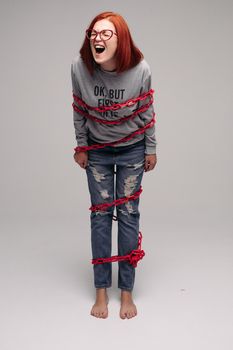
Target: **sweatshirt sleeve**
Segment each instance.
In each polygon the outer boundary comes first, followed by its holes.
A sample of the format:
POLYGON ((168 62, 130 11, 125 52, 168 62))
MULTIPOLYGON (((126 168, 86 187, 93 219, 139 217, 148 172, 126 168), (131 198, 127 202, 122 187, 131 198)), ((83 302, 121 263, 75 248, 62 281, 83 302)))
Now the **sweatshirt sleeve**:
MULTIPOLYGON (((157 143, 156 136, 156 130, 155 123, 153 126, 145 130, 145 147, 146 145, 145 153, 148 154, 156 154, 156 147, 157 143)), ((144 125, 148 124, 152 119, 154 114, 154 109, 153 102, 146 111, 141 113, 140 114, 141 119, 144 121, 144 125)), ((141 90, 141 94, 148 92, 151 88, 151 74, 149 74, 144 83, 141 90)), ((139 106, 140 106, 148 102, 148 99, 145 100, 140 102, 139 106)))
MULTIPOLYGON (((77 145, 80 146, 87 146, 88 144, 88 129, 86 123, 87 121, 85 117, 73 109, 73 119, 75 132, 77 145)), ((80 98, 82 98, 81 92, 78 83, 77 78, 75 75, 73 61, 71 64, 71 70, 72 90, 73 94, 74 94, 80 98)), ((85 110, 83 107, 78 105, 78 109, 85 110)), ((77 105, 77 104, 74 100, 74 104, 77 105)))

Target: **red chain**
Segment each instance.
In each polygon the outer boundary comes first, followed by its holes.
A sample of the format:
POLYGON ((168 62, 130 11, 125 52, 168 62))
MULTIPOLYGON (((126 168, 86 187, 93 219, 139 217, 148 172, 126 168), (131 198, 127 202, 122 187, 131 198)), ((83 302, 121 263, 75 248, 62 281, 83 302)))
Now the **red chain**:
POLYGON ((115 206, 125 203, 126 203, 129 201, 134 200, 138 198, 142 192, 142 188, 141 185, 138 191, 137 191, 133 194, 129 196, 123 197, 115 200, 109 203, 103 203, 95 205, 93 205, 88 209, 94 212, 102 210, 106 210, 108 207, 115 206))
POLYGON ((107 146, 112 146, 130 140, 137 135, 144 133, 146 129, 150 128, 151 127, 155 124, 156 120, 154 119, 155 113, 153 113, 153 119, 147 124, 144 127, 140 128, 128 136, 116 141, 108 143, 96 144, 89 146, 78 146, 74 148, 74 151, 77 152, 84 151, 88 151, 94 149, 99 149, 103 148, 107 146))
MULTIPOLYGON (((117 104, 112 104, 111 106, 95 107, 87 105, 84 101, 77 96, 73 94, 74 100, 81 106, 86 108, 90 110, 94 110, 100 112, 104 112, 110 110, 117 110, 124 107, 129 107, 135 104, 137 101, 146 99, 148 96, 151 100, 146 104, 142 106, 133 113, 131 115, 123 117, 115 121, 109 121, 98 118, 80 109, 73 103, 72 105, 74 110, 88 118, 100 123, 107 124, 113 124, 117 125, 129 119, 134 117, 140 113, 145 112, 153 102, 153 96, 154 90, 150 89, 147 93, 145 93, 134 99, 127 100, 126 102, 117 104)), ((123 256, 113 256, 109 258, 102 258, 92 259, 92 264, 101 264, 107 262, 112 262, 119 261, 128 260, 132 266, 136 267, 139 260, 140 260, 144 257, 145 253, 141 248, 142 235, 139 231, 138 244, 138 249, 132 250, 130 254, 123 256)), ((98 149, 103 148, 107 146, 112 146, 130 140, 137 135, 144 133, 146 130, 154 125, 156 121, 155 118, 155 113, 153 113, 153 117, 151 121, 143 127, 137 130, 126 137, 116 141, 108 143, 99 144, 95 144, 91 146, 79 146, 73 149, 77 152, 82 151, 87 151, 93 149, 98 149)), ((136 200, 140 195, 142 191, 142 187, 140 185, 140 189, 132 195, 120 198, 115 200, 110 203, 105 203, 93 205, 89 208, 93 213, 100 210, 105 210, 111 206, 116 206, 125 203, 132 200, 136 200)))
POLYGON ((142 259, 145 255, 145 252, 141 248, 142 235, 140 231, 139 233, 138 244, 138 249, 132 250, 128 255, 120 256, 112 256, 108 258, 100 258, 92 259, 92 264, 100 264, 109 262, 113 262, 126 260, 130 261, 128 262, 135 267, 137 267, 137 265, 138 261, 142 259))
MULTIPOLYGON (((142 106, 135 111, 131 115, 123 117, 117 120, 111 121, 106 120, 98 118, 80 109, 73 103, 72 105, 74 110, 79 113, 99 123, 113 125, 117 125, 129 119, 133 118, 140 113, 145 112, 153 102, 153 95, 154 91, 155 90, 151 89, 145 93, 140 95, 134 99, 130 99, 123 103, 113 104, 110 106, 94 107, 87 104, 80 98, 73 93, 74 100, 82 106, 88 109, 93 110, 100 112, 111 110, 116 110, 122 108, 126 106, 131 106, 137 102, 137 101, 146 99, 148 96, 151 100, 146 104, 142 106)), ((126 142, 134 137, 143 133, 149 128, 153 126, 155 122, 155 114, 153 111, 153 117, 151 121, 143 127, 139 129, 127 136, 119 140, 108 143, 96 144, 89 146, 78 146, 74 148, 75 152, 88 151, 94 149, 99 149, 103 148, 107 146, 112 146, 116 145, 120 143, 126 142)))
POLYGON ((73 93, 73 97, 74 99, 79 105, 84 107, 90 110, 94 110, 100 112, 104 112, 110 110, 117 110, 124 107, 129 107, 133 105, 140 100, 144 100, 145 99, 149 96, 150 97, 153 95, 154 91, 155 90, 151 89, 149 91, 141 95, 134 99, 130 99, 125 102, 121 103, 113 104, 110 106, 105 106, 99 107, 91 106, 87 104, 80 98, 73 93))
MULTIPOLYGON (((102 258, 92 259, 92 264, 100 264, 108 262, 114 262, 118 261, 129 260, 129 263, 135 267, 137 266, 137 262, 143 258, 145 254, 145 253, 141 248, 142 235, 140 231, 139 233, 138 244, 138 249, 134 250, 132 250, 130 254, 123 256, 114 256, 107 258, 102 258)), ((138 191, 137 191, 133 194, 129 196, 123 197, 115 200, 109 203, 105 203, 94 205, 89 208, 92 212, 95 212, 101 210, 105 210, 109 207, 116 205, 116 206, 138 198, 142 192, 142 188, 141 185, 138 191)))
POLYGON ((81 114, 85 117, 99 123, 109 125, 118 125, 127 120, 132 119, 137 115, 140 113, 147 111, 149 107, 153 102, 153 96, 148 103, 142 106, 135 111, 131 114, 127 116, 121 118, 117 120, 111 121, 104 119, 97 118, 97 117, 86 112, 78 108, 74 103, 72 104, 73 108, 76 112, 81 114))

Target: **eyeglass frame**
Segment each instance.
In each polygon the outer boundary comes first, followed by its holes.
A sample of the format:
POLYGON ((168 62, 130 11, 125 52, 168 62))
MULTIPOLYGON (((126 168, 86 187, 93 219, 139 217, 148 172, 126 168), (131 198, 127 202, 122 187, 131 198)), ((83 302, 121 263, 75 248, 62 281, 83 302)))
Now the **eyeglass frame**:
POLYGON ((86 35, 87 39, 91 40, 95 40, 99 33, 101 40, 106 41, 112 38, 112 37, 114 33, 117 37, 117 32, 116 34, 113 30, 109 29, 104 29, 100 31, 96 31, 95 29, 86 29, 86 35), (106 31, 106 30, 110 31, 112 33, 110 37, 108 39, 104 39, 101 37, 101 33, 104 31, 106 31), (89 31, 94 31, 95 33, 95 37, 93 39, 89 38, 87 34, 88 32, 89 31))

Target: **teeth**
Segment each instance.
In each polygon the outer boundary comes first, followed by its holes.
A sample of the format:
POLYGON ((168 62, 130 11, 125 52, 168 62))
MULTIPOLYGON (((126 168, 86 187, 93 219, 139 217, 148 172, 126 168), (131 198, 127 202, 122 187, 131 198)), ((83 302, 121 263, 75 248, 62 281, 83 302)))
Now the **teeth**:
POLYGON ((94 48, 104 48, 104 46, 98 44, 94 46, 96 47, 94 48))

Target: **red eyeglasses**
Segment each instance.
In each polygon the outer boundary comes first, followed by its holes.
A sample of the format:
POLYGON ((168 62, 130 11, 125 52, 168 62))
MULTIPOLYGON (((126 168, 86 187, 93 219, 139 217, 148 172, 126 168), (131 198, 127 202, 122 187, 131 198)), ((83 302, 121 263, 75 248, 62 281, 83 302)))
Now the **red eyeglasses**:
POLYGON ((97 36, 99 34, 101 39, 105 41, 110 39, 113 35, 114 33, 117 37, 117 32, 116 34, 113 30, 107 29, 106 29, 99 31, 99 32, 93 29, 87 29, 86 32, 86 37, 90 40, 94 40, 97 36))

